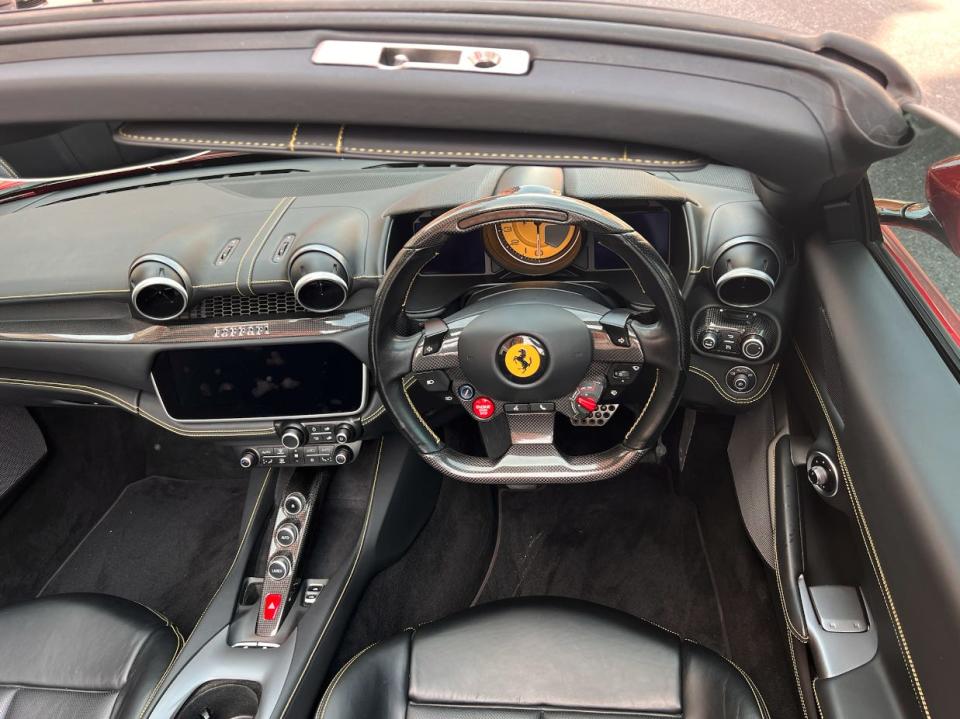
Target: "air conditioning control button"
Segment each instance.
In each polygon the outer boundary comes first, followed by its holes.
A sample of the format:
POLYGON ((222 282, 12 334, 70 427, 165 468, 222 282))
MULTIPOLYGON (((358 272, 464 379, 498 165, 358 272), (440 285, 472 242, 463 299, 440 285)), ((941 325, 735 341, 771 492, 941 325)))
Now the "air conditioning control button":
POLYGON ((299 528, 294 524, 290 522, 286 522, 278 527, 275 535, 276 543, 282 547, 289 547, 296 543, 299 536, 299 528))

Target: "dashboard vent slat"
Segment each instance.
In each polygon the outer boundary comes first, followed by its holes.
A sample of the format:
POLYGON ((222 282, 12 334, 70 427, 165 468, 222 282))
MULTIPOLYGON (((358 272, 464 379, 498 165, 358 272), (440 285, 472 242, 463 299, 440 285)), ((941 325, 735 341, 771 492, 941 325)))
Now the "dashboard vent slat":
POLYGON ((202 320, 299 314, 309 314, 297 301, 293 293, 278 293, 260 294, 252 297, 233 295, 206 297, 181 316, 181 320, 202 320))

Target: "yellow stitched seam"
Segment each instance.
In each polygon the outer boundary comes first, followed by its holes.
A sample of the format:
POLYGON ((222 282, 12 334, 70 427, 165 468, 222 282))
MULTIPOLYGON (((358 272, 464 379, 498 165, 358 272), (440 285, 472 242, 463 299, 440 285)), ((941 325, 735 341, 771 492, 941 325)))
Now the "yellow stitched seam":
MULTIPOLYGON (((805 643, 808 641, 807 635, 796 628, 793 623, 786 605, 785 594, 780 573, 779 560, 779 554, 777 536, 777 524, 776 501, 770 502, 771 508, 771 522, 773 533, 772 547, 774 558, 774 564, 775 576, 777 584, 782 611, 789 630, 788 635, 791 631, 797 638, 797 639, 805 643)), ((785 432, 778 435, 774 439, 771 446, 778 442, 780 437, 784 436, 785 432)), ((770 449, 768 446, 768 485, 769 483, 770 470, 769 465, 770 449)), ((768 486, 768 498, 771 488, 768 486)), ((775 494, 775 484, 773 490, 775 494)))
POLYGON ((280 719, 285 716, 322 641, 336 613, 357 568, 369 526, 372 506, 380 470, 384 440, 381 438, 378 451, 366 514, 357 547, 351 567, 347 577, 328 618, 322 629, 290 695, 280 714, 280 719))
POLYGON ((294 125, 288 145, 289 149, 291 152, 295 151, 296 142, 300 124, 298 123, 294 125))
POLYGON ((240 286, 240 278, 243 266, 251 248, 257 241, 257 240, 268 226, 272 227, 271 222, 275 214, 288 198, 283 198, 275 205, 273 209, 268 215, 247 246, 238 264, 235 280, 235 287, 238 293, 242 295, 244 294, 240 286))
POLYGON ((34 299, 52 297, 93 295, 106 294, 125 294, 129 292, 129 289, 106 289, 102 290, 89 290, 79 291, 61 292, 26 294, 0 296, 0 300, 34 299))
POLYGON ((143 604, 135 602, 145 608, 158 617, 173 631, 176 641, 176 645, 175 650, 165 670, 147 697, 138 715, 138 719, 143 719, 146 712, 156 695, 160 687, 170 671, 185 644, 183 637, 179 631, 170 620, 158 612, 143 604))
POLYGON ((659 380, 660 373, 658 367, 655 371, 655 380, 652 389, 644 406, 633 424, 627 434, 628 435, 633 432, 643 418, 655 395, 659 380))
POLYGON ((266 142, 254 141, 232 140, 209 138, 183 138, 164 136, 149 136, 132 133, 121 128, 118 134, 124 138, 143 141, 160 142, 166 142, 180 144, 187 144, 208 145, 212 144, 242 147, 285 148, 285 144, 281 142, 266 142))
POLYGON ((722 397, 729 402, 741 405, 751 404, 761 399, 768 391, 777 372, 779 367, 779 363, 775 363, 772 367, 768 375, 760 389, 756 394, 748 398, 737 398, 730 395, 716 380, 711 374, 694 366, 689 366, 689 371, 698 376, 707 380, 722 397))
MULTIPOLYGON (((343 147, 343 138, 345 127, 341 124, 336 144, 317 142, 300 143, 301 149, 333 148, 337 154, 348 152, 410 156, 445 156, 475 158, 500 159, 561 160, 614 162, 627 162, 632 164, 662 166, 694 166, 704 164, 701 159, 683 160, 668 160, 649 158, 636 158, 599 155, 534 153, 513 153, 466 151, 380 148, 353 146, 343 147)), ((230 140, 210 138, 203 139, 140 135, 121 129, 118 133, 123 137, 136 140, 185 144, 241 146, 246 147, 288 148, 289 144, 278 142, 269 142, 230 140)))
POLYGON ((252 257, 249 267, 247 281, 247 287, 251 295, 255 294, 252 288, 254 268, 263 248, 282 217, 296 199, 295 197, 287 197, 282 200, 274 210, 275 218, 263 234, 263 238, 257 250, 252 257))
POLYGON ((231 431, 209 430, 182 430, 159 419, 142 409, 138 410, 136 406, 123 398, 117 395, 102 389, 85 385, 78 385, 66 383, 16 378, 0 378, 0 384, 6 384, 24 386, 46 387, 68 391, 78 392, 109 401, 134 414, 141 414, 147 419, 169 431, 188 437, 247 436, 259 436, 272 435, 273 431, 265 430, 237 430, 231 431))
POLYGON ((627 162, 632 164, 662 166, 689 166, 702 164, 702 160, 663 160, 648 158, 626 158, 604 155, 554 154, 542 153, 509 153, 411 149, 372 148, 368 147, 349 146, 342 149, 348 152, 410 156, 431 156, 500 159, 562 160, 613 162, 627 162))
POLYGON ((412 401, 408 392, 408 387, 412 385, 404 383, 401 385, 404 394, 410 407, 422 426, 425 428, 436 442, 440 442, 439 438, 423 418, 412 401))
POLYGON ((808 711, 797 664, 792 635, 788 629, 786 633, 788 648, 791 659, 793 673, 803 714, 805 719, 809 719, 808 711))
POLYGON ((895 633, 905 665, 909 673, 915 696, 924 715, 927 719, 931 717, 924 693, 890 589, 870 530, 840 444, 839 437, 821 392, 798 344, 794 340, 794 348, 820 406, 832 438, 846 489, 856 516, 861 535, 868 552, 873 570, 881 589, 886 609, 894 625, 895 633))
POLYGON ((363 655, 369 650, 378 644, 376 642, 368 646, 363 649, 351 658, 338 672, 325 692, 315 715, 315 719, 322 719, 325 713, 327 705, 332 694, 342 677, 351 666, 363 655))

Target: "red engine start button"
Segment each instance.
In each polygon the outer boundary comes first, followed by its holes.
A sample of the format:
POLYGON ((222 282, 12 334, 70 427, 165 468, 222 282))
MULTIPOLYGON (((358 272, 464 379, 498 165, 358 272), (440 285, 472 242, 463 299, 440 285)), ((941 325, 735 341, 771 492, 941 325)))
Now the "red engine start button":
POLYGON ((495 404, 489 397, 479 396, 473 400, 472 407, 473 412, 478 419, 488 419, 495 413, 495 404))

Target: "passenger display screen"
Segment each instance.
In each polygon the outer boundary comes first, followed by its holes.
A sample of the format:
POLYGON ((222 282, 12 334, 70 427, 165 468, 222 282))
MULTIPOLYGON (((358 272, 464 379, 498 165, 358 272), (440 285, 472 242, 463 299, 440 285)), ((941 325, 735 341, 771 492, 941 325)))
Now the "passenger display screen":
POLYGON ((337 343, 319 343, 237 346, 221 348, 172 350, 159 353, 153 367, 153 378, 161 401, 171 418, 187 421, 307 417, 351 413, 361 410, 364 399, 364 365, 349 351, 337 343))

